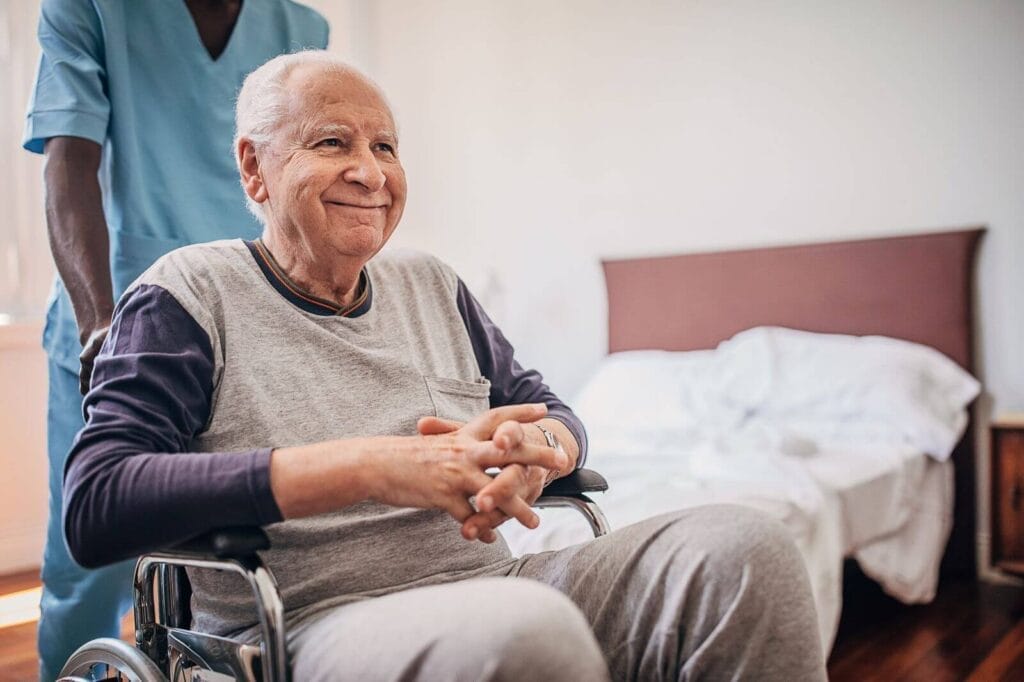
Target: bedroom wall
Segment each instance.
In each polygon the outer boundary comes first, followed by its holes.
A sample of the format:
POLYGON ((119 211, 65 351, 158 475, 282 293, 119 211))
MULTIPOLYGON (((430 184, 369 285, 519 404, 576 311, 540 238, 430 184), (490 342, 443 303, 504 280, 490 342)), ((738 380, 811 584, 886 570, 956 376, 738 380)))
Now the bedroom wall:
MULTIPOLYGON (((377 78, 391 97, 402 127, 402 152, 410 183, 409 206, 395 242, 440 253, 459 270, 528 362, 542 369, 555 389, 571 396, 606 351, 602 258, 857 238, 984 224, 989 228, 979 260, 979 369, 988 391, 983 413, 1024 410, 1024 267, 1024 125, 1024 2, 926 0, 827 2, 817 0, 599 3, 583 0, 499 2, 369 0, 357 3, 368 35, 350 55, 377 78)), ((980 518, 987 518, 985 457, 981 458, 980 518)))
POLYGON ((44 430, 47 386, 46 359, 40 345, 42 314, 52 276, 43 212, 42 165, 40 157, 25 153, 19 148, 27 102, 39 57, 34 28, 38 14, 38 2, 21 0, 0 3, 0 151, 4 155, 0 170, 0 205, 4 209, 0 230, 0 435, 0 575, 40 565, 47 512, 47 462, 44 430))
POLYGON ((45 448, 46 382, 46 358, 39 345, 41 323, 0 325, 0 430, 3 436, 0 452, 0 570, 0 575, 39 566, 45 535, 47 511, 47 461, 45 448))

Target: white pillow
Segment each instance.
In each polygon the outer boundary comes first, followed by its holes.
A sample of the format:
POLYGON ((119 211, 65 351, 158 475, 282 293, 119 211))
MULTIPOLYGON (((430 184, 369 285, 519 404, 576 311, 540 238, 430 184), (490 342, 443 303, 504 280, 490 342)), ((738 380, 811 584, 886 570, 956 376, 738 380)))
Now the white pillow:
POLYGON ((574 408, 587 427, 592 452, 604 457, 688 452, 707 439, 738 438, 752 430, 778 436, 764 440, 763 448, 788 450, 787 441, 800 442, 803 451, 840 444, 853 447, 877 444, 909 447, 940 460, 947 459, 962 435, 969 418, 965 409, 980 391, 980 384, 951 360, 930 347, 891 338, 821 334, 776 327, 760 327, 741 332, 712 351, 675 352, 636 351, 613 354, 605 358, 574 401, 574 408))
POLYGON ((591 449, 604 455, 620 456, 652 454, 677 450, 681 440, 686 440, 695 423, 685 389, 695 371, 711 362, 714 351, 698 351, 686 353, 661 351, 631 351, 607 355, 573 401, 574 410, 586 426, 591 449))
POLYGON ((769 419, 792 419, 821 427, 807 436, 834 439, 874 432, 880 439, 899 440, 940 460, 947 459, 962 435, 967 423, 966 408, 979 393, 981 384, 951 360, 933 348, 906 341, 877 336, 860 337, 808 332, 776 327, 759 327, 740 333, 716 349, 716 375, 726 378, 717 387, 719 402, 745 404, 751 412, 769 419))

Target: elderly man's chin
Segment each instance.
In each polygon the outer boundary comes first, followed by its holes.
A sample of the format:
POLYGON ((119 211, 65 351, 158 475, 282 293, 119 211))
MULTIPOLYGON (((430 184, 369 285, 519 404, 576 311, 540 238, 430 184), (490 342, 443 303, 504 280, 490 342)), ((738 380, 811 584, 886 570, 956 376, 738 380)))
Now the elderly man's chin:
POLYGON ((343 226, 329 225, 330 239, 338 252, 351 257, 357 257, 368 259, 377 253, 383 246, 390 235, 383 226, 361 224, 343 226))

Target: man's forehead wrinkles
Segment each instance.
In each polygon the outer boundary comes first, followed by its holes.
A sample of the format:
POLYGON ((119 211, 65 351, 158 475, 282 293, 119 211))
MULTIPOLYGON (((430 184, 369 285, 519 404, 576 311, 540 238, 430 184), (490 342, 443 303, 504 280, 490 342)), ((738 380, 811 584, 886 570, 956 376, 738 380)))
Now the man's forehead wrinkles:
POLYGON ((354 131, 350 126, 341 123, 323 122, 314 122, 309 128, 311 133, 317 135, 326 135, 351 136, 354 131))
POLYGON ((365 136, 397 143, 397 135, 392 114, 376 92, 362 87, 360 83, 347 80, 339 84, 327 78, 316 79, 300 78, 290 84, 293 93, 291 111, 299 141, 308 144, 315 137, 338 137, 365 136))
POLYGON ((314 137, 335 135, 333 136, 346 137, 362 134, 379 139, 390 141, 397 141, 397 133, 389 125, 379 126, 370 124, 366 126, 353 126, 335 121, 327 121, 315 118, 301 123, 299 130, 300 134, 304 139, 314 137))

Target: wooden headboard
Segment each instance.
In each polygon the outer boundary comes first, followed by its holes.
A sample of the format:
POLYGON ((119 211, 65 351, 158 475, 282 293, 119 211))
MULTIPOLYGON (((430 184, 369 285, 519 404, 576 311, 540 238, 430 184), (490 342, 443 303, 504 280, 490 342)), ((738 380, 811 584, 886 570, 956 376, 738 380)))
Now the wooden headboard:
MULTIPOLYGON (((603 261, 608 294, 610 352, 645 349, 682 350, 709 349, 743 329, 764 325, 782 326, 818 332, 891 336, 933 346, 968 370, 973 371, 973 290, 975 253, 983 228, 885 238, 697 254, 603 261)), ((970 428, 952 456, 956 465, 956 508, 953 531, 943 564, 944 575, 972 575, 975 570, 975 464, 973 432, 970 428)))

